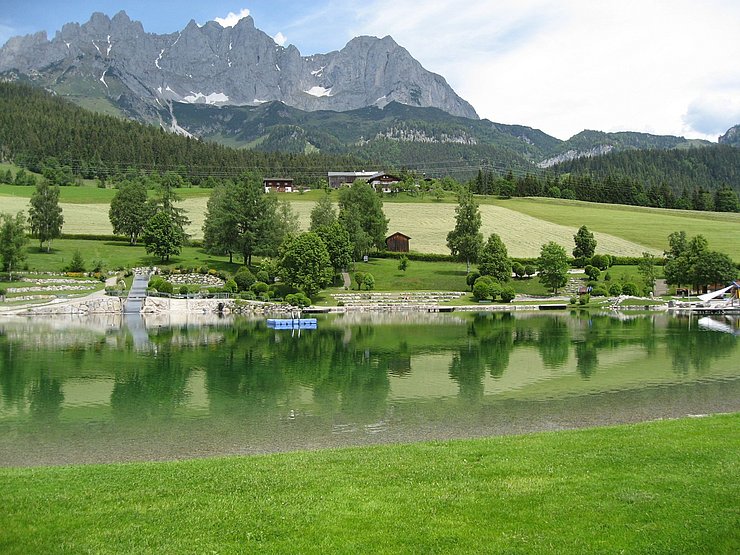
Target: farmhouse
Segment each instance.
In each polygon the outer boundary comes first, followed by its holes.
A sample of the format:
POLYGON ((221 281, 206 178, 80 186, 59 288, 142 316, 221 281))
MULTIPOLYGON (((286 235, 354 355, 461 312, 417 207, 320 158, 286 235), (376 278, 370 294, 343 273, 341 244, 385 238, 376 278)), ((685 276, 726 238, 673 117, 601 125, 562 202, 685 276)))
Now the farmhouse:
POLYGON ((293 192, 293 178, 264 178, 263 181, 264 190, 266 193, 275 192, 293 192))
POLYGON ((360 179, 368 180, 379 173, 375 171, 362 171, 360 172, 328 172, 328 178, 329 186, 334 189, 337 189, 345 185, 352 184, 355 180, 360 179))
POLYGON ((398 184, 401 180, 399 177, 383 172, 379 172, 368 178, 368 183, 377 191, 379 188, 384 193, 398 192, 398 188, 393 186, 398 184))
POLYGON ((351 184, 358 179, 362 179, 366 181, 376 190, 381 190, 385 193, 397 191, 393 186, 402 180, 398 177, 385 172, 371 171, 362 171, 360 172, 328 172, 328 180, 330 188, 337 189, 345 185, 351 184))
POLYGON ((410 237, 400 232, 396 232, 385 239, 386 249, 391 252, 409 252, 409 243, 410 237))

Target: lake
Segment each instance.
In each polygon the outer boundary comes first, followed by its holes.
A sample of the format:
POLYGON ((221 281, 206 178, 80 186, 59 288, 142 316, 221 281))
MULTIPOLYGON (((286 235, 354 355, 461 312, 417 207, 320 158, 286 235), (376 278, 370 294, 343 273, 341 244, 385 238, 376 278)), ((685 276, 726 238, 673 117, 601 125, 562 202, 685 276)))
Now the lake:
POLYGON ((632 422, 740 410, 740 323, 726 316, 715 319, 678 318, 664 313, 626 315, 575 311, 571 313, 389 314, 320 315, 317 330, 272 330, 261 320, 210 316, 122 317, 0 319, 0 466, 18 466, 176 459, 510 434, 632 422))

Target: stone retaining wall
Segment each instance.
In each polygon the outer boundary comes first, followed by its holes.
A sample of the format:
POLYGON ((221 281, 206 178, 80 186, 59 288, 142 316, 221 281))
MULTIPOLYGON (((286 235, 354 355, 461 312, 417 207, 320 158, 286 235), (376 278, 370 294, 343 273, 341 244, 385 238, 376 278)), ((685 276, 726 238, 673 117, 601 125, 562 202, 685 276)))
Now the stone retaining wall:
POLYGON ((121 313, 122 309, 121 299, 117 297, 97 297, 95 298, 47 305, 35 307, 30 307, 23 313, 28 314, 71 314, 76 315, 121 313))

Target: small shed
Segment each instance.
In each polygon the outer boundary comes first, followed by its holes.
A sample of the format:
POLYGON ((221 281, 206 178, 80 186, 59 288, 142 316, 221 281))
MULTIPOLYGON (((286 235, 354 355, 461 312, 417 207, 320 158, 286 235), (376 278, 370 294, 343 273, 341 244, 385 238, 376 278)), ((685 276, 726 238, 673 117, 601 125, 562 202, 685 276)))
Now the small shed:
POLYGON ((385 239, 386 247, 388 251, 393 252, 409 252, 409 245, 410 237, 400 232, 396 232, 385 239))

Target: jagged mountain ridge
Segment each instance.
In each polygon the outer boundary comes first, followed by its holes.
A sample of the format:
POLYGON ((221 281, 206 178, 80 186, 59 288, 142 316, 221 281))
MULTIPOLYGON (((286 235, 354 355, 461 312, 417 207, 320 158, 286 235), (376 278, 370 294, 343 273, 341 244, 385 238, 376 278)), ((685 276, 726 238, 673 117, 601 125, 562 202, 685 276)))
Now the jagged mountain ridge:
POLYGON ((382 106, 392 101, 421 106, 434 106, 456 115, 477 119, 476 111, 455 93, 442 77, 426 70, 390 37, 355 37, 340 51, 303 57, 295 46, 282 47, 255 26, 252 17, 244 17, 233 27, 223 27, 212 20, 201 27, 192 20, 181 32, 159 35, 145 32, 141 23, 131 20, 122 10, 111 19, 96 12, 86 24, 68 23, 49 41, 45 32, 10 39, 0 50, 0 73, 37 82, 60 93, 108 97, 115 103, 122 99, 127 112, 148 121, 171 101, 224 105, 256 105, 271 101, 280 101, 304 110, 330 109, 340 111, 371 105, 382 106), (139 106, 130 99, 140 99, 151 106, 139 106))
POLYGON ((135 119, 157 123, 168 129, 237 146, 293 150, 302 148, 343 152, 382 141, 406 144, 422 143, 440 151, 439 144, 451 144, 472 150, 468 158, 490 158, 483 147, 505 151, 493 161, 514 160, 546 167, 570 159, 632 149, 701 147, 712 143, 638 133, 608 133, 585 131, 564 142, 533 128, 478 120, 473 108, 455 94, 442 77, 428 72, 390 38, 357 37, 340 51, 303 58, 295 47, 283 48, 256 27, 249 16, 232 28, 210 22, 201 27, 191 21, 182 32, 160 35, 146 33, 140 22, 130 20, 123 11, 110 18, 98 12, 86 24, 69 23, 50 41, 44 32, 9 40, 0 50, 0 77, 31 82, 70 98, 85 107, 122 114, 135 119), (298 127, 300 133, 286 131, 285 125, 298 127))

